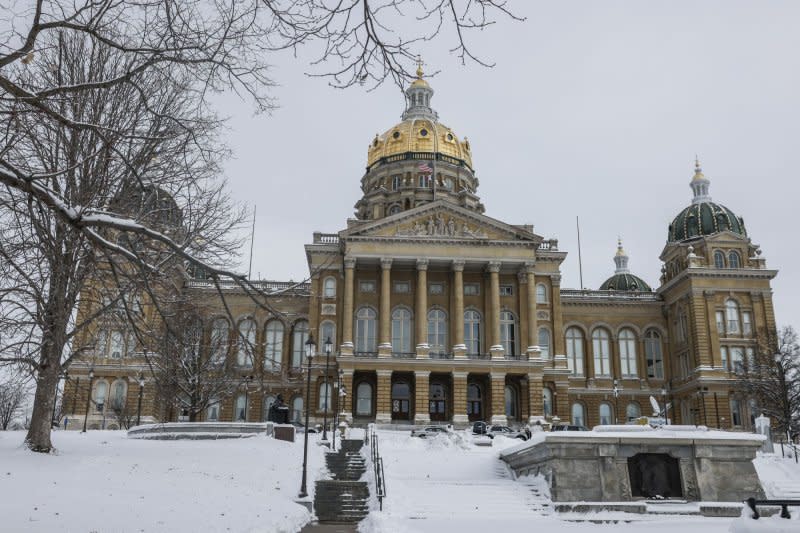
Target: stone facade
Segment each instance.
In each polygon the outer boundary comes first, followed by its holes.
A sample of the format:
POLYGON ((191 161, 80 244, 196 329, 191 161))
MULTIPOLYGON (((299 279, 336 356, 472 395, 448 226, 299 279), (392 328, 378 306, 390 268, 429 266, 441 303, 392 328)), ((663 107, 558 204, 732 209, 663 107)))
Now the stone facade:
MULTIPOLYGON (((774 275, 734 214, 708 202, 708 181, 697 166, 692 183, 697 192, 693 204, 674 221, 661 258, 665 264, 656 291, 628 271, 628 257, 620 245, 615 257, 617 277, 604 284, 627 290, 577 290, 562 288, 560 266, 566 257, 555 239, 545 239, 527 225, 514 225, 486 216, 479 200, 469 143, 439 124, 430 104, 432 89, 421 77, 408 92, 409 102, 401 123, 373 141, 355 217, 338 233, 316 233, 305 247, 310 275, 305 283, 253 281, 271 294, 261 306, 234 286, 224 286, 225 306, 210 283, 195 278, 181 281, 182 292, 208 309, 203 323, 209 332, 214 318, 226 319, 230 342, 228 357, 235 358, 238 330, 243 320, 255 321, 254 361, 239 369, 239 392, 220 400, 220 409, 207 415, 226 421, 243 416, 252 421, 264 420, 268 404, 280 393, 299 420, 305 401, 303 344, 311 332, 319 349, 329 337, 334 347, 327 375, 335 387, 328 408, 359 424, 373 421, 407 423, 450 422, 462 426, 473 420, 523 424, 533 417, 556 418, 589 427, 651 414, 650 397, 668 404, 672 422, 705 424, 726 429, 747 429, 756 408, 735 394, 735 368, 776 329, 770 282, 774 275)), ((115 355, 107 340, 75 359, 63 398, 68 418, 82 421, 87 408, 88 369, 93 366, 92 396, 101 381, 110 395, 116 382, 124 382, 123 403, 135 405, 138 393, 137 375, 145 374, 143 420, 173 420, 181 414, 158 408, 144 359, 134 345, 115 355)), ((321 423, 325 407, 319 396, 325 384, 324 357, 316 357, 312 373, 310 418, 321 423)), ((103 321, 83 336, 95 336, 124 327, 103 321)), ((91 425, 102 425, 100 412, 91 408, 91 425)))

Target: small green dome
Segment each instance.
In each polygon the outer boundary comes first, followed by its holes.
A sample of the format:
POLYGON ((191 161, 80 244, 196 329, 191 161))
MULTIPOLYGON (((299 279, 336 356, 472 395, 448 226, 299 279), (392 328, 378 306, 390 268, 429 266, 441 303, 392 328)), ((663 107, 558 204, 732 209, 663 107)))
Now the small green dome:
POLYGON ((726 230, 743 236, 747 236, 743 220, 725 206, 708 201, 704 201, 692 204, 681 211, 669 226, 668 242, 677 242, 715 234, 726 230))
POLYGON ((639 277, 629 273, 616 273, 605 281, 600 287, 600 290, 633 291, 642 291, 651 292, 652 290, 650 286, 639 277))

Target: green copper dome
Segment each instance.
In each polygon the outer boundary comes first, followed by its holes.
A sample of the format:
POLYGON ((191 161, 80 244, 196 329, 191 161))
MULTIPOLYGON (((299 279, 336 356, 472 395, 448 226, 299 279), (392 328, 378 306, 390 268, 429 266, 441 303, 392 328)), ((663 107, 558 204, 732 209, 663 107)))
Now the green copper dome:
POLYGON ((600 286, 600 290, 633 291, 644 291, 648 292, 652 291, 651 287, 639 277, 628 273, 618 273, 609 278, 600 286))
POLYGON ((712 202, 709 193, 710 180, 703 175, 699 161, 695 161, 695 174, 690 183, 694 196, 692 204, 681 211, 669 226, 668 235, 668 242, 678 242, 710 235, 724 231, 730 231, 745 237, 746 233, 743 220, 726 207, 712 202))
POLYGON ((706 236, 728 230, 745 237, 746 232, 743 220, 726 207, 709 201, 705 202, 694 203, 681 211, 669 226, 668 242, 682 241, 702 236, 706 236))

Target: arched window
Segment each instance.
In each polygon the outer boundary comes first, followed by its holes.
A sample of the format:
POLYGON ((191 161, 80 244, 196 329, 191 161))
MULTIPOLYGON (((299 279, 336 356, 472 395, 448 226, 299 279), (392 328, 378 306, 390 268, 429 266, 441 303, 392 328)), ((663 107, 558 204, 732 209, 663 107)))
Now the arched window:
POLYGON ((411 353, 411 312, 405 308, 397 308, 392 313, 391 333, 392 335, 392 349, 393 353, 399 353, 406 354, 411 353))
POLYGON ((331 344, 332 353, 335 352, 336 342, 335 326, 334 322, 327 320, 320 325, 319 340, 320 345, 324 347, 328 340, 330 340, 331 344))
POLYGON ((330 412, 332 408, 331 389, 330 385, 326 380, 320 384, 319 388, 318 403, 318 410, 330 412))
POLYGON ((551 389, 547 387, 542 388, 543 396, 543 413, 546 418, 552 417, 553 411, 553 394, 551 389))
POLYGON ((220 405, 219 400, 215 399, 211 399, 206 409, 206 420, 214 422, 219 421, 220 411, 220 405))
POLYGON ((725 256, 723 252, 717 249, 714 253, 714 262, 715 268, 721 269, 725 268, 725 256))
POLYGON ((583 333, 578 327, 569 327, 566 332, 566 345, 567 351, 568 367, 572 374, 576 376, 584 376, 584 342, 583 333))
POLYGON ((464 313, 464 340, 467 350, 467 354, 472 355, 476 355, 481 353, 481 317, 480 313, 474 310, 469 310, 464 313))
POLYGON ((251 367, 253 363, 253 357, 256 339, 256 324, 251 318, 240 321, 238 329, 239 333, 237 355, 237 365, 244 367, 251 367))
POLYGON ((609 334, 604 328, 596 328, 592 333, 592 340, 594 363, 594 370, 595 376, 611 376, 610 357, 609 334))
POLYGON ((626 417, 627 421, 634 421, 641 417, 641 409, 638 403, 632 402, 627 405, 626 410, 626 417))
POLYGON ((620 331, 618 339, 621 371, 623 377, 634 377, 638 376, 637 369, 636 338, 634 332, 629 329, 624 329, 620 331))
POLYGON ((538 344, 540 348, 541 352, 541 358, 546 359, 550 359, 550 331, 545 327, 540 327, 538 333, 538 344))
POLYGON ((448 353, 447 336, 447 324, 446 313, 440 309, 433 309, 428 312, 428 343, 430 347, 430 354, 435 355, 443 355, 448 353))
POLYGON ((729 298, 726 303, 726 315, 727 329, 728 333, 739 333, 739 308, 737 302, 729 298))
POLYGON ((431 382, 429 389, 429 414, 433 420, 446 420, 446 389, 444 384, 440 382, 431 382))
POLYGON ((278 367, 282 360, 284 329, 283 323, 279 320, 275 319, 268 322, 265 329, 265 348, 264 367, 268 369, 278 367))
POLYGON ((548 302, 547 288, 546 285, 542 283, 538 283, 536 286, 536 299, 537 303, 544 303, 548 302))
POLYGON ((108 384, 104 381, 99 381, 96 386, 95 391, 94 400, 97 405, 105 404, 106 400, 108 384))
POLYGON ((513 356, 517 354, 516 347, 516 323, 514 315, 509 311, 500 311, 500 323, 501 343, 504 349, 504 354, 513 356))
POLYGON ((295 323, 293 328, 292 343, 292 367, 301 367, 305 356, 305 344, 308 339, 309 325, 307 321, 302 320, 295 323))
POLYGON ((328 277, 324 279, 323 286, 323 298, 334 298, 336 295, 336 281, 334 277, 328 277))
POLYGON ((611 406, 607 403, 601 403, 599 407, 599 425, 609 425, 613 423, 612 414, 612 410, 611 406))
POLYGON ((355 344, 356 352, 367 353, 374 353, 376 350, 376 337, 375 333, 377 313, 372 308, 366 307, 361 307, 356 314, 356 340, 355 344))
POLYGON ((123 380, 119 380, 115 382, 112 395, 111 404, 113 409, 120 410, 124 407, 125 403, 127 389, 126 384, 123 380))
POLYGON ((515 388, 509 385, 505 385, 504 390, 505 414, 507 418, 512 419, 518 419, 518 403, 517 392, 515 388))
POLYGON ((408 419, 410 412, 410 408, 411 390, 409 384, 403 381, 392 383, 391 392, 391 399, 392 419, 408 419))
POLYGON ((223 364, 228 353, 230 329, 229 322, 223 318, 217 318, 212 323, 210 337, 210 354, 212 362, 216 364, 223 364))
POLYGON ((236 399, 235 418, 236 421, 246 421, 248 413, 247 412, 247 398, 245 394, 239 394, 236 399))
POLYGON ((729 268, 740 268, 741 264, 739 253, 736 251, 730 251, 728 256, 728 260, 729 268))
POLYGON ((585 409, 582 403, 573 403, 571 409, 571 421, 573 425, 580 426, 586 426, 585 409))
POLYGON ((194 318, 189 321, 183 332, 183 340, 184 360, 198 366, 201 355, 201 347, 203 332, 203 327, 199 318, 194 318))
POLYGON ((262 421, 268 421, 269 413, 272 406, 276 402, 276 397, 272 395, 268 395, 263 398, 262 417, 262 421))
POLYGON ((396 204, 393 204, 389 209, 389 215, 393 215, 401 212, 402 209, 400 205, 396 204))
POLYGON ((647 363, 647 368, 648 378, 664 379, 664 369, 662 351, 661 339, 658 332, 651 329, 645 334, 645 352, 647 363))
POLYGON ((297 396, 292 399, 292 407, 291 420, 294 422, 302 422, 303 418, 303 408, 304 408, 302 396, 297 396))
POLYGON ((373 411, 372 406, 372 398, 373 396, 371 383, 363 382, 357 386, 356 416, 371 416, 373 411))

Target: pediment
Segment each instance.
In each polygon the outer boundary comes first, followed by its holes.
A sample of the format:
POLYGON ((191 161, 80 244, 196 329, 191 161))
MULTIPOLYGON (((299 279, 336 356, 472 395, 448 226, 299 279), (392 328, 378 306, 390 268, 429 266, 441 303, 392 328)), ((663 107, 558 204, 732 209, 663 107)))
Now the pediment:
POLYGON ((435 202, 346 230, 339 235, 345 238, 392 238, 430 240, 503 241, 511 240, 539 243, 543 239, 531 232, 443 201, 435 202))

